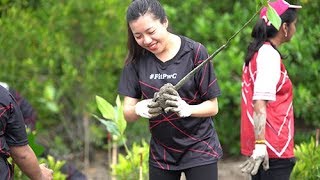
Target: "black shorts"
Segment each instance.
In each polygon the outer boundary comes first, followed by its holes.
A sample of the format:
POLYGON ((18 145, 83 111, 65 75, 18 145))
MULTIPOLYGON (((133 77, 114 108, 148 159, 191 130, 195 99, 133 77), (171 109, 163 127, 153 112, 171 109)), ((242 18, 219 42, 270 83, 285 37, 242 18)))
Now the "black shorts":
POLYGON ((218 178, 218 174, 217 163, 211 163, 213 164, 204 165, 191 168, 183 170, 165 170, 161 169, 151 166, 149 166, 149 180, 180 180, 181 176, 182 171, 185 175, 187 180, 217 180, 218 178))
POLYGON ((289 158, 287 159, 269 159, 269 169, 266 171, 264 171, 262 165, 260 167, 258 173, 254 176, 252 176, 252 180, 288 180, 290 179, 290 175, 292 171, 294 166, 295 166, 296 160, 295 158, 289 158))

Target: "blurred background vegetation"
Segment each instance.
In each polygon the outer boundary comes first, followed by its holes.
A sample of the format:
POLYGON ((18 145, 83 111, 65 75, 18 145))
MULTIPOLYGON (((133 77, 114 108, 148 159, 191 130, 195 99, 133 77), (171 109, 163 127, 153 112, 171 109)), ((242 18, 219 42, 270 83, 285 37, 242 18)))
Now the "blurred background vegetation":
MULTIPOLYGON (((110 102, 114 102, 117 95, 117 85, 126 54, 126 30, 125 15, 126 9, 131 0, 0 0, 0 80, 8 83, 30 101, 38 113, 37 132, 38 139, 50 149, 50 153, 62 159, 74 158, 83 159, 85 142, 89 143, 90 147, 89 151, 91 155, 97 150, 106 148, 107 136, 105 129, 92 115, 98 112, 95 100, 96 95, 103 97, 110 102)), ((290 43, 286 44, 279 50, 288 57, 285 61, 289 74, 294 85, 294 103, 296 122, 296 144, 307 141, 315 134, 315 129, 320 127, 320 112, 319 108, 320 96, 320 85, 319 81, 320 65, 320 35, 319 12, 320 2, 312 0, 287 1, 300 4, 304 7, 299 12, 299 17, 296 34, 290 43)), ((217 1, 201 0, 186 0, 182 1, 160 0, 167 12, 170 26, 174 33, 187 36, 205 45, 211 54, 228 40, 257 10, 255 1, 249 0, 236 1, 232 0, 217 1)), ((215 119, 216 126, 226 157, 240 155, 239 133, 240 119, 240 94, 242 65, 247 46, 250 40, 250 34, 254 23, 250 23, 231 43, 228 48, 219 53, 213 61, 222 92, 219 102, 220 110, 215 119)), ((149 137, 148 123, 142 120, 128 125, 126 132, 128 144, 133 144, 149 137)))

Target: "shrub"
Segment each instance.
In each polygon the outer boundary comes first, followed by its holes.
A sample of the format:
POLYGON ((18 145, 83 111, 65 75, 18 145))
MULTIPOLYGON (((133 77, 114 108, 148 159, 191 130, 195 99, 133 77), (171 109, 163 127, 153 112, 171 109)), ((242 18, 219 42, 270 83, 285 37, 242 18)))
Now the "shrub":
POLYGON ((316 180, 320 179, 320 147, 317 147, 314 138, 311 138, 310 142, 305 142, 295 146, 295 153, 297 160, 296 164, 293 170, 291 177, 294 180, 302 180, 300 179, 307 180, 316 180))
POLYGON ((118 163, 110 167, 113 169, 113 175, 119 180, 137 180, 148 179, 148 170, 149 144, 142 140, 142 142, 140 146, 139 144, 135 143, 134 142, 130 151, 130 155, 119 154, 118 157, 118 163))

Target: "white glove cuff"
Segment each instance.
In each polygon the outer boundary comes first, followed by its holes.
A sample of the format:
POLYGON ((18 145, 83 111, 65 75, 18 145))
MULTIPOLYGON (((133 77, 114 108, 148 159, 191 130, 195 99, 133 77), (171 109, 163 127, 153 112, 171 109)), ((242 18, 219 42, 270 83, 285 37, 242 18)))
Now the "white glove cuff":
POLYGON ((187 117, 191 116, 192 112, 192 110, 189 104, 188 105, 185 101, 181 99, 180 101, 181 107, 180 105, 181 111, 180 109, 179 116, 182 117, 187 117))
POLYGON ((152 99, 148 99, 140 101, 135 105, 135 113, 140 116, 146 118, 150 118, 151 116, 148 111, 149 110, 148 105, 152 99))
POLYGON ((252 157, 255 159, 259 157, 264 157, 266 154, 267 150, 267 146, 264 144, 255 144, 255 148, 253 152, 252 157))

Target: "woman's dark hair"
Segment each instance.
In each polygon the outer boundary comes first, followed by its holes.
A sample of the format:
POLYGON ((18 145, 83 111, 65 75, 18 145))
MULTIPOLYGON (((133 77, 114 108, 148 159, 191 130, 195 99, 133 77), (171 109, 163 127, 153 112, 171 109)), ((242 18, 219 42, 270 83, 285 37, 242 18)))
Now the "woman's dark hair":
POLYGON ((130 22, 138 19, 139 17, 144 15, 148 13, 152 14, 155 20, 160 19, 160 23, 164 23, 167 19, 165 12, 158 0, 134 0, 130 5, 127 10, 126 20, 127 22, 127 28, 128 38, 127 40, 128 54, 125 61, 128 63, 137 59, 143 54, 144 54, 146 50, 142 48, 142 47, 138 45, 132 33, 131 29, 129 25, 130 22))
MULTIPOLYGON (((278 30, 272 25, 268 26, 264 20, 263 19, 259 19, 254 27, 252 31, 251 36, 253 39, 249 45, 247 51, 247 53, 245 59, 245 65, 247 66, 255 53, 259 50, 259 49, 269 38, 273 38, 278 32, 278 30)), ((280 16, 282 23, 287 23, 289 26, 297 17, 297 13, 296 9, 290 8, 287 10, 280 16)), ((272 46, 277 50, 275 46, 271 43, 272 46)))

